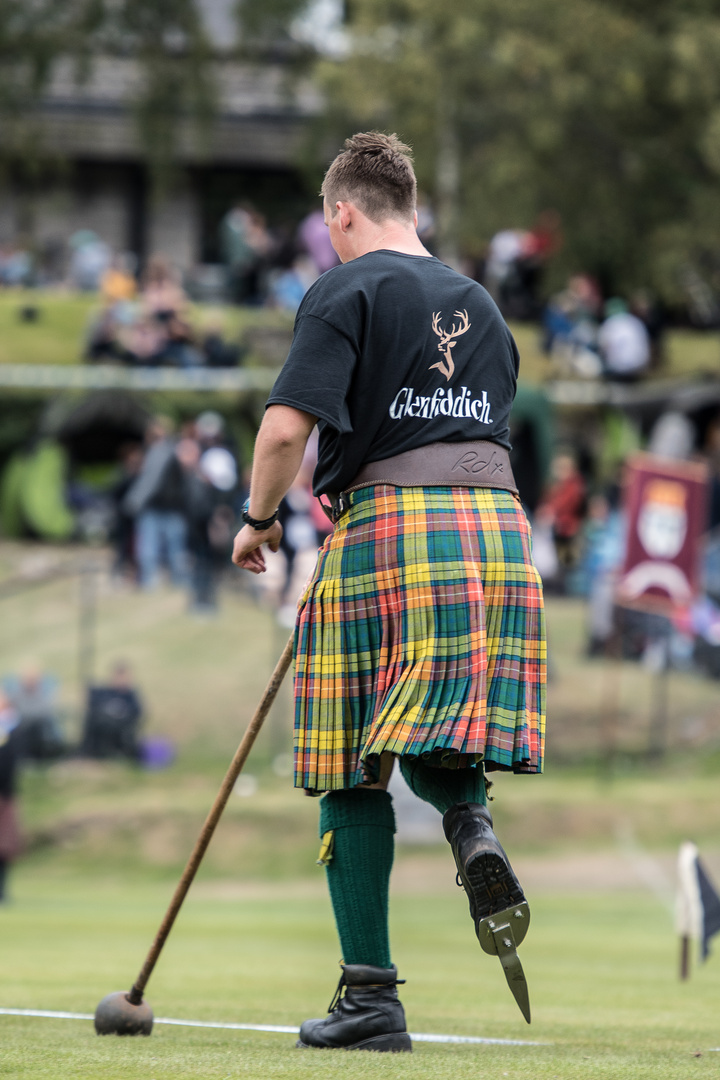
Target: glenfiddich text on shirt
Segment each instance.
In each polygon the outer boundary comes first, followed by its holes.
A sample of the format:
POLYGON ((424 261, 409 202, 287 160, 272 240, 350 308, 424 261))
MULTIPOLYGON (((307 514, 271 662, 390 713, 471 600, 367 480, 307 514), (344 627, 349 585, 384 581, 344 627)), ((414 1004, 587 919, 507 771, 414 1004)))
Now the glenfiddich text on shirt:
POLYGON ((471 418, 482 424, 493 424, 490 414, 490 403, 487 396, 487 392, 483 390, 480 397, 473 397, 467 386, 463 386, 458 393, 451 388, 438 387, 431 396, 417 395, 412 387, 402 387, 389 406, 389 415, 394 421, 407 417, 431 420, 438 415, 471 418))

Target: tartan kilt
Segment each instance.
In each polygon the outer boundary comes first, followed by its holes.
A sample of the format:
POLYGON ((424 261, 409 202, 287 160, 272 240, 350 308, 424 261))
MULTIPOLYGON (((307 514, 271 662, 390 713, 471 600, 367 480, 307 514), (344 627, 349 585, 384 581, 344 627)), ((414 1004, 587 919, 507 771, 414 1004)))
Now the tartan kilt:
POLYGON ((544 738, 546 653, 541 580, 532 562, 530 527, 517 496, 497 489, 450 487, 403 488, 379 484, 351 493, 350 505, 319 553, 318 563, 299 604, 295 643, 295 785, 316 792, 351 787, 374 775, 381 752, 423 756, 429 764, 467 768, 482 761, 485 768, 534 773, 542 771, 544 738))

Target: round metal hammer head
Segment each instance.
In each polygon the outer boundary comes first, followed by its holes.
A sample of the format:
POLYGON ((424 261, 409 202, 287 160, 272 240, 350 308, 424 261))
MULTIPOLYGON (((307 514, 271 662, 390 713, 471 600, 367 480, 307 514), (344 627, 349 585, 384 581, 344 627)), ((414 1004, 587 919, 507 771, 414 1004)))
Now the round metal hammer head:
POLYGON ((142 1035, 149 1036, 153 1026, 153 1012, 149 1005, 143 1000, 137 1005, 131 1004, 127 992, 122 991, 112 993, 103 998, 96 1010, 94 1019, 95 1029, 98 1035, 142 1035))

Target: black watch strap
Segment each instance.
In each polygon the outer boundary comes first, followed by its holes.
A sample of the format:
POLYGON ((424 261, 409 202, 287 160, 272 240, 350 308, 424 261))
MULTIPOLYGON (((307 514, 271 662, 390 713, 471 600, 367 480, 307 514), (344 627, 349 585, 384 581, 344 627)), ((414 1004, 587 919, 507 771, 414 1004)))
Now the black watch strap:
POLYGON ((279 510, 276 510, 271 517, 264 520, 259 520, 252 517, 249 513, 249 498, 242 507, 241 517, 243 522, 258 531, 263 531, 268 529, 277 521, 279 510))

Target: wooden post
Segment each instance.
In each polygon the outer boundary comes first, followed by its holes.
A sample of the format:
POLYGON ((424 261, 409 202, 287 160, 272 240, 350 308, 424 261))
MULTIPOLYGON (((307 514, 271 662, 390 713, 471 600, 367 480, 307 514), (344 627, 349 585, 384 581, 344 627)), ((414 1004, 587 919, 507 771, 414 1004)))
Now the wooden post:
POLYGON ((653 675, 651 694, 651 712, 649 726, 647 756, 650 761, 659 761, 663 759, 667 750, 668 719, 669 713, 668 704, 670 679, 669 675, 670 663, 669 651, 670 647, 670 628, 660 642, 662 649, 659 668, 653 675))
POLYGON ((83 562, 80 570, 79 587, 78 657, 78 679, 83 700, 88 688, 92 683, 94 678, 96 635, 96 568, 93 562, 91 560, 83 562))
POLYGON ((607 643, 604 660, 604 678, 599 729, 601 742, 600 753, 602 770, 608 777, 612 777, 617 749, 617 737, 620 708, 620 692, 623 650, 624 610, 621 606, 615 606, 613 633, 607 643))
POLYGON ((690 939, 689 935, 685 934, 680 937, 680 970, 679 974, 681 982, 689 979, 690 969, 690 939))

